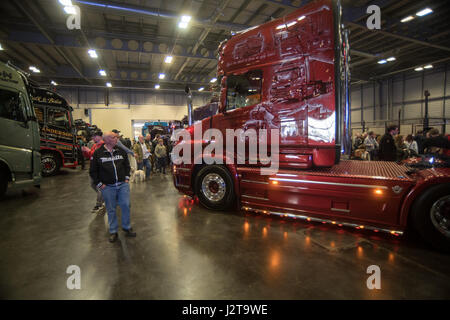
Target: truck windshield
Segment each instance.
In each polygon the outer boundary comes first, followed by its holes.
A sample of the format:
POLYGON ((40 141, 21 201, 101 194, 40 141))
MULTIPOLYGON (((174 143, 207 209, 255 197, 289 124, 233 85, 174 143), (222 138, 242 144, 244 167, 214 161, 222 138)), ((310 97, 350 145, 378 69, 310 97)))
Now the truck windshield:
POLYGON ((19 92, 15 92, 7 90, 0 89, 0 117, 16 121, 25 121, 24 114, 24 108, 23 101, 20 97, 19 92))
POLYGON ((262 72, 263 71, 257 70, 240 75, 231 75, 227 77, 227 97, 226 110, 231 110, 239 108, 256 104, 261 101, 262 72))
POLYGON ((68 119, 67 111, 58 109, 50 108, 48 108, 47 113, 47 120, 49 125, 51 125, 62 128, 70 128, 69 117, 68 119))

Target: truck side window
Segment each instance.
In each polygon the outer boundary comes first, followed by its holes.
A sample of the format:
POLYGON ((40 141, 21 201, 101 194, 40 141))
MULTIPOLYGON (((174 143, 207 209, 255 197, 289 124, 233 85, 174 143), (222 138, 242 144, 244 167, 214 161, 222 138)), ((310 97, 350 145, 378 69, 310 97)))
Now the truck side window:
POLYGON ((262 74, 262 70, 256 70, 240 75, 231 75, 227 77, 227 97, 226 110, 231 110, 239 108, 256 104, 260 102, 261 100, 262 74))
POLYGON ((18 92, 0 89, 0 117, 12 120, 17 121, 23 122, 25 120, 24 115, 24 106, 18 92))
POLYGON ((49 125, 51 125, 63 128, 69 128, 69 120, 67 114, 68 113, 64 110, 49 108, 47 110, 47 121, 49 125))

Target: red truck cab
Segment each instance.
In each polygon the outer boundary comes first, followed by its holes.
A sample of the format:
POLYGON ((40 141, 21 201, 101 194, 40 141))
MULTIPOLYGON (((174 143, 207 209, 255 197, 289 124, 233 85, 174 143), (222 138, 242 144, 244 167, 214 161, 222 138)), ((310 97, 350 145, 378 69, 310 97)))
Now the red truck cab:
POLYGON ((400 235, 410 226, 416 229, 425 240, 440 248, 450 250, 450 170, 448 166, 413 168, 392 162, 340 161, 340 152, 348 147, 349 105, 348 39, 341 27, 341 12, 339 1, 321 0, 311 3, 284 17, 238 33, 219 47, 218 77, 221 87, 218 113, 188 128, 188 132, 193 138, 190 143, 193 151, 197 147, 204 149, 212 142, 195 138, 194 130, 201 128, 201 134, 211 128, 220 130, 225 138, 227 129, 279 131, 278 141, 268 141, 279 145, 278 172, 268 175, 261 174, 262 163, 250 161, 248 149, 252 143, 245 136, 245 163, 236 163, 237 155, 225 153, 224 157, 234 159, 220 164, 204 160, 198 162, 193 155, 191 162, 174 165, 174 184, 179 191, 190 196, 196 196, 202 205, 213 210, 222 210, 237 207, 243 210, 286 217, 308 221, 326 223, 400 235))

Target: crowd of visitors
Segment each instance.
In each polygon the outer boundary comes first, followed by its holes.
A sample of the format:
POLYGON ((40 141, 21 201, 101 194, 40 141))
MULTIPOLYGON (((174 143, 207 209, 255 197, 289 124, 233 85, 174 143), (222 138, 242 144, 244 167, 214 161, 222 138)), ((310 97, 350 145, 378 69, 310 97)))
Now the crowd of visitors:
POLYGON ((438 129, 434 128, 430 128, 425 131, 418 131, 415 135, 409 134, 405 136, 399 134, 399 128, 395 125, 391 125, 386 130, 385 135, 378 135, 371 131, 362 133, 358 133, 353 137, 352 155, 354 159, 390 161, 399 161, 420 155, 439 155, 446 157, 450 157, 450 135, 446 134, 440 134, 438 129))

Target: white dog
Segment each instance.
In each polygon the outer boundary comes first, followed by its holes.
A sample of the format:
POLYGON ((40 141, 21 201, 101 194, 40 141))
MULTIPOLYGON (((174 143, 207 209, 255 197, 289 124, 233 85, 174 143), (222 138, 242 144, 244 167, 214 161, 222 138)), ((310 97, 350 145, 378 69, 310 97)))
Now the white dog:
POLYGON ((145 172, 142 170, 138 170, 136 161, 134 157, 130 155, 128 155, 129 160, 131 169, 130 172, 130 182, 141 182, 145 181, 145 172))

